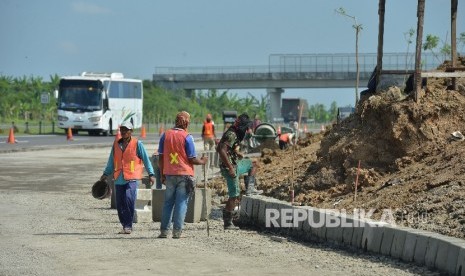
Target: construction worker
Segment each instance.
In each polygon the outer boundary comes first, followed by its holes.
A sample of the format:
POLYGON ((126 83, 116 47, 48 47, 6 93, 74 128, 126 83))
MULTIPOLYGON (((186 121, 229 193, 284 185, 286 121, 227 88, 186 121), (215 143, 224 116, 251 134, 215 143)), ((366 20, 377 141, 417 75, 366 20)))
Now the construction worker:
POLYGON ((215 144, 216 135, 215 132, 215 128, 214 124, 212 120, 212 116, 211 114, 207 114, 206 119, 203 124, 202 131, 202 138, 204 142, 204 150, 212 150, 215 144))
POLYGON ((176 239, 180 238, 183 229, 189 198, 195 188, 194 169, 193 165, 204 165, 208 161, 208 157, 201 157, 199 160, 196 155, 194 140, 187 130, 190 120, 190 113, 183 111, 177 114, 174 127, 168 130, 160 137, 158 153, 159 153, 159 167, 161 174, 161 182, 165 184, 166 188, 164 196, 164 202, 161 221, 159 238, 167 238, 172 224, 173 224, 173 230, 172 237, 176 239))
POLYGON ((246 173, 244 180, 246 187, 246 195, 261 194, 263 191, 255 189, 255 176, 257 164, 249 158, 243 158, 243 155, 239 151, 240 145, 252 123, 248 115, 245 113, 240 115, 223 135, 217 147, 220 159, 220 171, 227 183, 228 193, 229 197, 223 212, 224 230, 235 230, 239 228, 233 225, 233 219, 235 207, 239 202, 240 189, 239 182, 239 176, 246 173))
POLYGON ((132 137, 133 127, 131 121, 124 121, 120 126, 120 130, 122 138, 114 141, 106 166, 100 180, 105 181, 109 175, 113 176, 115 186, 116 206, 119 220, 124 229, 119 234, 131 234, 135 210, 135 204, 137 197, 138 180, 142 179, 142 174, 144 166, 149 175, 151 185, 155 184, 155 179, 154 170, 144 146, 141 141, 136 138, 132 137))
POLYGON ((279 146, 281 150, 287 149, 289 146, 290 145, 294 145, 293 140, 295 136, 295 134, 293 133, 286 133, 282 134, 279 134, 279 146))

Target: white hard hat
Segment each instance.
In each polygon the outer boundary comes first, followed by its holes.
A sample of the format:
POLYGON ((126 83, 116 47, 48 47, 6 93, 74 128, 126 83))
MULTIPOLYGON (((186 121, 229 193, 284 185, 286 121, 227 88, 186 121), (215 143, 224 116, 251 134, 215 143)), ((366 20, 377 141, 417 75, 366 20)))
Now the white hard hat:
POLYGON ((126 127, 128 129, 132 130, 133 128, 133 126, 131 122, 129 121, 125 121, 119 126, 122 127, 126 127))

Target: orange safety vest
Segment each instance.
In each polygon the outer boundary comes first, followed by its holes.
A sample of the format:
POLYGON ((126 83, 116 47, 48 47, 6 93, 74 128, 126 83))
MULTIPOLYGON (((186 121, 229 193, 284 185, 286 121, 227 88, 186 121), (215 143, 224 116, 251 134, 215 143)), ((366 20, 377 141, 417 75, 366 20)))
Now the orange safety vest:
POLYGON ((142 161, 137 155, 137 148, 138 140, 132 136, 131 139, 124 152, 119 145, 117 140, 115 141, 113 146, 114 150, 114 156, 113 160, 114 164, 114 179, 117 179, 121 172, 123 174, 123 178, 126 180, 142 179, 143 166, 142 161))
POLYGON ((194 169, 193 165, 189 161, 185 149, 186 139, 188 132, 184 130, 180 129, 170 129, 165 132, 165 136, 163 152, 163 175, 187 175, 194 176, 194 169))
POLYGON ((279 138, 279 140, 284 142, 287 143, 289 142, 289 133, 284 133, 286 134, 281 134, 279 138))
POLYGON ((214 136, 214 135, 213 131, 214 127, 212 122, 206 122, 205 120, 204 125, 204 131, 203 136, 206 138, 213 138, 214 136))

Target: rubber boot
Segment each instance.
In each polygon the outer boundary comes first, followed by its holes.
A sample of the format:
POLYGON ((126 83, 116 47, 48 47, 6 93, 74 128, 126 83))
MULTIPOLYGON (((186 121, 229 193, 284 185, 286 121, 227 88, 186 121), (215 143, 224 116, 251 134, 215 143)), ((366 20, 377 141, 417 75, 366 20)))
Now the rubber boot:
POLYGON ((239 230, 240 228, 232 224, 233 217, 233 212, 229 211, 228 211, 225 209, 223 209, 223 216, 224 226, 224 230, 239 230))
POLYGON ((259 195, 263 193, 263 190, 259 190, 255 189, 255 182, 256 184, 255 176, 244 176, 244 181, 246 189, 246 194, 247 196, 254 195, 259 195))

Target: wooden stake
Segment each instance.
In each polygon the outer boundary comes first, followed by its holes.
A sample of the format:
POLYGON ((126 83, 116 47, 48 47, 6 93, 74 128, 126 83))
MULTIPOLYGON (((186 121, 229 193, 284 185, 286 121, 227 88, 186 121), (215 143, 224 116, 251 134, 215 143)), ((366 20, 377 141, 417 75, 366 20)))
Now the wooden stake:
MULTIPOLYGON (((206 177, 207 172, 207 168, 206 164, 203 165, 204 183, 204 194, 205 212, 205 217, 207 224, 207 235, 209 238, 210 234, 210 229, 208 215, 207 189, 208 188, 207 183, 207 175, 206 177)), ((203 158, 205 154, 202 154, 202 156, 203 158)))
POLYGON ((358 181, 360 169, 360 163, 361 163, 359 159, 358 164, 357 172, 356 177, 355 186, 354 201, 355 203, 357 198, 357 197, 358 181))

